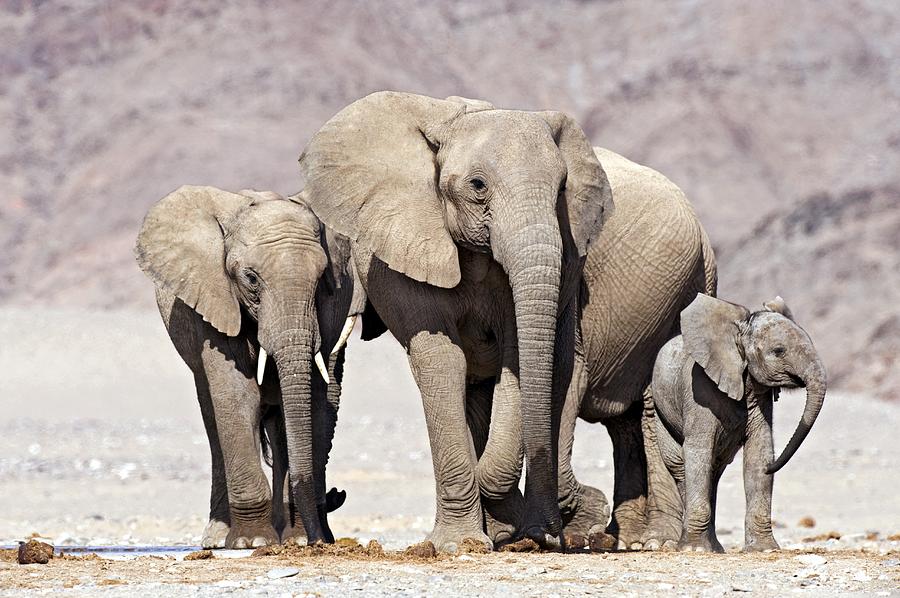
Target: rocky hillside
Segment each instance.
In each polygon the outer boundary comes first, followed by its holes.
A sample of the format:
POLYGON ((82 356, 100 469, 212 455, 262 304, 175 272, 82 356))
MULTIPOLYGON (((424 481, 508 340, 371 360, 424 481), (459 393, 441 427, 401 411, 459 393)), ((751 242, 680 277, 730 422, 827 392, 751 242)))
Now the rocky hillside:
POLYGON ((1 303, 114 307, 152 305, 152 290, 134 265, 130 247, 147 206, 184 182, 293 191, 301 185, 295 160, 315 129, 346 103, 377 89, 411 90, 442 97, 453 94, 485 98, 502 107, 564 109, 577 117, 593 141, 661 170, 688 191, 721 254, 722 296, 747 303, 783 294, 819 343, 838 384, 864 391, 900 383, 896 365, 876 359, 872 352, 894 359, 900 315, 897 227, 900 175, 900 3, 878 1, 753 3, 693 2, 561 2, 551 7, 542 1, 476 0, 449 3, 328 0, 293 3, 158 0, 111 2, 12 0, 0 4, 0 289, 1 303))

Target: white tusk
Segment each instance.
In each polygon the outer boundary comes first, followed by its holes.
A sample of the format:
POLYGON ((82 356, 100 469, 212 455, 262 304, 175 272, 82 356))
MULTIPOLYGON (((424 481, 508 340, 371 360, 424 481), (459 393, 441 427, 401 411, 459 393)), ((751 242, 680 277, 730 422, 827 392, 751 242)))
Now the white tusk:
POLYGON ((256 380, 261 387, 263 380, 264 376, 267 357, 266 351, 260 346, 259 350, 257 372, 256 380))
POLYGON ((347 318, 338 340, 331 352, 331 356, 339 352, 341 348, 345 345, 354 327, 357 315, 353 314, 347 318))
POLYGON ((330 379, 321 352, 316 352, 314 360, 316 365, 326 384, 330 384, 330 379))

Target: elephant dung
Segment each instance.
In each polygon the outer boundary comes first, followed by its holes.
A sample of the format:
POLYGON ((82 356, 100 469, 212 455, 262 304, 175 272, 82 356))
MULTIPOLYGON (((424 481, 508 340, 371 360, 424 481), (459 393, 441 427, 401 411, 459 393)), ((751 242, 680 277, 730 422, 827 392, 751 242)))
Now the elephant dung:
POLYGON ((436 558, 437 552, 434 544, 430 541, 427 540, 420 543, 412 545, 406 549, 405 554, 407 556, 422 559, 431 559, 436 558))
POLYGON ((17 559, 19 564, 47 564, 54 555, 54 547, 49 544, 32 539, 27 542, 20 543, 18 551, 18 555, 17 559))
POLYGON ((205 560, 214 558, 213 554, 211 550, 200 550, 187 554, 184 558, 185 561, 201 560, 205 560))

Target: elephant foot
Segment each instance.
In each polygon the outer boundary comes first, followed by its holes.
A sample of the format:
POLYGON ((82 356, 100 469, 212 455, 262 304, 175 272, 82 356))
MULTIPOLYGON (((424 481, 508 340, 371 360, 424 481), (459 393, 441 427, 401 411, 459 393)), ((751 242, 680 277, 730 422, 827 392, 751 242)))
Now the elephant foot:
POLYGON ((200 544, 203 549, 225 548, 226 544, 226 539, 230 530, 229 524, 223 521, 214 519, 210 519, 203 531, 200 544))
POLYGON ((485 527, 488 535, 496 548, 515 541, 518 533, 521 528, 525 506, 524 498, 517 487, 507 497, 497 500, 489 499, 482 497, 482 504, 485 515, 485 527))
POLYGON ((677 550, 678 546, 678 541, 673 539, 662 539, 654 537, 651 537, 643 541, 643 550, 652 551, 669 552, 677 550))
POLYGON ((454 554, 458 553, 463 545, 472 545, 472 543, 483 543, 487 551, 493 551, 493 544, 491 540, 484 532, 477 528, 469 529, 469 526, 458 525, 436 524, 434 529, 426 539, 431 541, 437 551, 454 554))
POLYGON ((646 527, 646 512, 644 508, 645 500, 634 499, 623 503, 614 509, 612 518, 606 529, 606 533, 617 538, 617 550, 641 550, 643 546, 642 540, 646 527))
POLYGON ((682 537, 678 543, 677 547, 679 551, 686 552, 709 552, 724 553, 724 549, 717 539, 708 535, 703 535, 698 537, 682 537))
POLYGON ((780 546, 771 534, 767 536, 755 537, 749 537, 745 542, 742 552, 760 552, 772 550, 780 550, 780 546))
POLYGON ((305 530, 301 524, 296 525, 287 525, 280 533, 280 540, 282 544, 291 545, 303 546, 307 544, 307 538, 305 530))
POLYGON ((279 537, 274 528, 268 520, 260 522, 233 522, 225 541, 225 548, 236 549, 255 548, 279 543, 279 537))
POLYGON ((643 550, 658 551, 663 551, 674 550, 677 546, 681 533, 680 531, 681 523, 680 519, 660 511, 652 511, 648 517, 648 522, 640 540, 643 545, 643 550))
POLYGON ((593 532, 604 529, 609 520, 610 511, 609 504, 603 492, 593 487, 587 486, 582 486, 578 502, 573 509, 569 509, 564 519, 564 535, 576 537, 580 536, 586 538, 593 532))

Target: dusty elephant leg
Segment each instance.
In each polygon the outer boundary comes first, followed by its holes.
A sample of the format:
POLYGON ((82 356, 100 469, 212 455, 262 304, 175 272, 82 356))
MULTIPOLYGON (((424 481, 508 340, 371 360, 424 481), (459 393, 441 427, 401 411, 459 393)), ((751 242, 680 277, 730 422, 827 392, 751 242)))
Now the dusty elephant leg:
POLYGON ((744 551, 776 550, 780 548, 774 537, 772 529, 771 506, 774 476, 766 473, 766 466, 774 460, 774 451, 772 435, 772 399, 757 397, 758 408, 748 410, 747 437, 743 450, 743 471, 746 502, 744 551))
POLYGON ((242 548, 277 543, 278 537, 271 522, 271 492, 260 462, 259 420, 260 416, 260 392, 255 380, 234 368, 234 361, 219 350, 207 347, 203 354, 204 368, 207 374, 225 468, 231 527, 225 542, 226 548, 242 548))
POLYGON ((578 549, 585 546, 590 535, 603 532, 608 522, 610 510, 606 496, 599 489, 581 484, 575 477, 571 462, 574 440, 574 432, 582 401, 587 391, 587 377, 582 356, 576 354, 572 378, 567 393, 560 424, 559 456, 559 503, 564 526, 564 532, 567 546, 578 549))
POLYGON ((711 461, 713 454, 713 438, 699 437, 686 437, 683 445, 684 455, 685 477, 684 481, 685 513, 681 537, 677 546, 682 551, 721 552, 721 547, 714 538, 713 521, 712 487, 714 474, 711 461))
POLYGON ((201 536, 201 548, 224 548, 226 539, 230 530, 230 518, 224 460, 217 430, 212 402, 204 375, 195 375, 195 383, 201 412, 209 443, 211 456, 211 483, 209 520, 201 536))
POLYGON ((612 441, 614 465, 614 487, 612 517, 606 532, 618 539, 618 549, 640 549, 646 521, 647 469, 641 424, 643 405, 641 401, 636 401, 620 416, 603 421, 607 428, 612 441))
MULTIPOLYGON (((524 499, 516 483, 512 488, 498 498, 488 484, 488 494, 482 491, 481 498, 485 519, 485 531, 496 547, 514 540, 519 529, 524 509, 524 499)), ((476 477, 478 477, 482 460, 491 433, 492 410, 500 381, 492 378, 468 386, 466 407, 468 424, 471 433, 476 456, 479 460, 476 466, 476 477)))
POLYGON ((647 512, 647 525, 641 540, 644 549, 651 550, 670 549, 675 547, 681 535, 683 507, 679 490, 663 459, 660 434, 665 434, 664 430, 660 432, 649 386, 644 393, 644 407, 642 425, 648 479, 647 512))
POLYGON ((475 451, 466 421, 466 361, 462 349, 445 334, 422 331, 411 338, 408 350, 411 369, 422 395, 431 448, 436 485, 436 513, 435 526, 429 537, 437 549, 446 552, 456 552, 463 541, 470 538, 480 541, 491 549, 492 543, 483 530, 483 516, 478 488, 475 478, 475 451))

